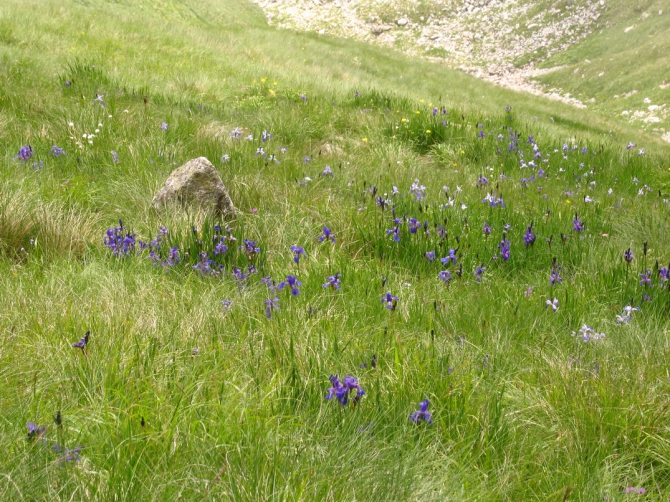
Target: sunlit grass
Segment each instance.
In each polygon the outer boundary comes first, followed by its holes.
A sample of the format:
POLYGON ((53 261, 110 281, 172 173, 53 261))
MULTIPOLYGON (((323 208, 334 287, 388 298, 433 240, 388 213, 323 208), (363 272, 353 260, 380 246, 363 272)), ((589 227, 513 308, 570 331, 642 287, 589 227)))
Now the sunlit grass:
MULTIPOLYGON (((0 500, 361 500, 623 500, 628 487, 645 487, 649 500, 661 500, 668 489, 670 452, 667 441, 668 293, 657 272, 668 264, 668 172, 662 152, 642 136, 600 134, 607 120, 560 107, 564 120, 530 119, 556 105, 487 88, 461 75, 392 54, 378 62, 379 80, 350 62, 352 51, 381 51, 344 41, 272 31, 246 2, 232 2, 204 17, 208 4, 142 2, 142 9, 98 1, 90 6, 46 4, 26 29, 4 28, 0 93, 2 151, 0 210, 0 407, 0 442, 6 454, 0 464, 0 500), (152 209, 151 198, 175 166, 204 155, 217 167, 241 215, 222 222, 215 215, 152 209), (331 374, 356 377, 366 394, 356 406, 325 400, 331 374), (158 256, 177 246, 180 262, 156 267, 138 242, 154 240, 163 224, 169 232, 158 256), (137 252, 117 257, 102 243, 107 229, 120 225, 135 236, 137 252), (302 283, 299 294, 269 289, 261 277, 280 283, 291 274, 302 283), (413 424, 408 416, 427 398, 434 424, 413 424), (55 443, 69 449, 84 445, 79 462, 68 461, 51 449, 55 443), (571 335, 585 324, 607 337, 586 343, 571 335), (203 250, 220 268, 208 276, 194 269, 203 250), (213 255, 215 234, 232 234, 226 255, 213 255), (48 427, 45 437, 27 440, 27 422, 48 427), (626 325, 615 322, 626 304, 641 308, 626 325), (386 309, 380 298, 388 291, 399 298, 395 310, 386 309), (342 289, 323 288, 328 277, 340 273, 342 289), (522 237, 531 223, 537 241, 526 249, 522 237), (244 253, 244 239, 256 240, 260 255, 244 253), (651 269, 653 287, 639 285, 639 273, 651 269), (304 246, 307 255, 295 264, 290 246, 304 246), (70 346, 91 330, 87 351, 70 346), (505 201, 504 209, 481 202, 489 194, 505 201), (247 274, 252 264, 257 270, 242 281, 232 276, 235 266, 247 274), (511 257, 504 261, 498 244, 509 238, 511 257), (266 317, 266 300, 278 297, 279 308, 266 317), (551 286, 552 263, 560 267, 561 283, 551 286), (324 226, 330 227, 336 242, 318 240, 324 226), (31 145, 32 158, 15 159, 24 145, 31 145), (575 213, 584 222, 584 232, 573 231, 575 213), (448 286, 437 277, 442 269, 452 274, 448 286), (629 247, 636 257, 628 266, 622 256, 629 247), (459 261, 441 264, 452 248, 459 261), (44 57, 45 47, 59 47, 56 56, 44 57), (399 226, 399 243, 386 232, 399 226), (410 233, 409 219, 417 219, 417 233, 410 233), (532 137, 543 157, 535 159, 532 137), (545 302, 558 299, 556 313, 545 302), (263 144, 263 130, 275 137, 263 144), (55 158, 53 144, 66 152, 55 158), (486 267, 479 283, 474 271, 486 267), (53 423, 59 409, 63 425, 53 423)), ((8 19, 17 19, 27 1, 1 6, 8 19)))

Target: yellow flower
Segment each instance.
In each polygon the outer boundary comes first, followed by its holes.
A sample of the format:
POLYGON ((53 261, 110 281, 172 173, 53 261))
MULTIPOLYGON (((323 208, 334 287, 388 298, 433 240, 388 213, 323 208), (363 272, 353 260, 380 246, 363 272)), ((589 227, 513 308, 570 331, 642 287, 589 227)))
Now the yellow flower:
POLYGON ((274 90, 273 89, 269 89, 268 91, 271 96, 275 96, 276 94, 274 90))
POLYGON ((268 78, 264 77, 260 79, 262 83, 265 83, 267 79, 268 78))
POLYGON ((569 200, 564 201, 567 203, 565 204, 571 204, 571 201, 569 200))
POLYGON ((417 110, 416 112, 415 110, 415 114, 420 114, 421 112, 417 110))
POLYGON ((424 99, 420 99, 420 102, 423 103, 424 101, 424 99))
POLYGON ((276 81, 272 83, 274 84, 272 85, 277 86, 278 85, 276 81))
POLYGON ((369 138, 366 137, 362 138, 363 143, 364 142, 366 142, 369 140, 367 139, 369 138))
POLYGON ((431 130, 429 129, 427 129, 426 132, 426 134, 431 134, 431 130))
POLYGON ((403 122, 407 122, 407 119, 406 118, 402 118, 401 121, 401 122, 405 123, 403 122))
POLYGON ((459 165, 457 163, 453 163, 453 167, 457 167, 459 165))
POLYGON ((461 150, 461 154, 465 154, 465 151, 463 150, 461 150))

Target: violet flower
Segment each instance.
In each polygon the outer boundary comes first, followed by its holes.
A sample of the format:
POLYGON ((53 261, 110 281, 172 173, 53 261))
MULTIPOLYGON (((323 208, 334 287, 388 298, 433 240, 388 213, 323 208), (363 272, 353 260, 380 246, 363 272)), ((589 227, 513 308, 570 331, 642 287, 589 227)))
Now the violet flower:
POLYGON ((60 148, 55 145, 54 144, 51 148, 51 152, 54 157, 58 157, 66 155, 66 153, 64 149, 62 148, 60 148))
POLYGON ((26 162, 33 156, 33 151, 30 145, 26 145, 22 147, 21 147, 17 155, 16 159, 26 162))
POLYGON ((629 248, 624 252, 623 256, 625 261, 629 264, 633 261, 634 257, 632 252, 630 248, 629 248))
POLYGON ((452 279, 452 277, 449 271, 447 270, 443 270, 445 271, 441 271, 438 275, 438 278, 446 284, 444 285, 448 285, 452 279))
POLYGON ((86 347, 88 343, 90 334, 90 330, 88 330, 82 338, 77 342, 72 344, 72 347, 81 349, 84 354, 86 354, 86 347))
POLYGON ((430 404, 429 398, 419 403, 419 410, 415 411, 409 415, 409 419, 416 424, 422 423, 422 421, 428 424, 432 424, 432 414, 427 411, 430 404))
POLYGON ((272 316, 272 311, 278 311, 279 309, 279 305, 280 299, 277 297, 273 298, 269 298, 265 300, 265 315, 269 320, 272 316))
POLYGON ((458 259, 456 255, 458 248, 454 249, 449 249, 449 251, 448 256, 441 258, 440 261, 445 265, 449 265, 450 261, 455 266, 458 260, 458 259))
POLYGON ((350 393, 354 390, 356 390, 356 394, 353 399, 354 404, 358 403, 360 399, 365 393, 365 392, 358 383, 357 379, 352 376, 345 376, 341 382, 337 375, 331 375, 329 379, 332 385, 328 390, 327 400, 331 400, 335 396, 342 406, 345 406, 348 402, 350 393))
POLYGON ((395 310, 397 305, 398 299, 398 297, 393 295, 389 292, 388 292, 382 297, 381 302, 386 304, 385 308, 389 310, 395 310))
POLYGON ((341 279, 341 274, 337 273, 335 275, 327 277, 327 282, 322 285, 323 288, 327 288, 330 287, 334 290, 338 290, 341 288, 340 277, 341 279))
POLYGON ((304 248, 305 247, 301 247, 293 245, 292 245, 290 249, 294 256, 293 259, 294 262, 299 265, 301 255, 302 256, 306 258, 306 254, 304 248))
POLYGON ((336 242, 336 240, 334 236, 333 236, 331 231, 328 227, 324 226, 322 229, 323 235, 321 235, 318 239, 319 242, 322 242, 326 240, 330 240, 332 244, 336 242))
POLYGON ((295 276, 288 275, 285 281, 281 282, 277 287, 277 289, 282 290, 287 286, 289 286, 291 290, 291 294, 294 296, 299 296, 299 289, 302 285, 295 276))
POLYGON ((533 246, 536 239, 536 237, 532 230, 533 223, 531 223, 527 228, 526 232, 523 237, 525 247, 527 248, 533 246))

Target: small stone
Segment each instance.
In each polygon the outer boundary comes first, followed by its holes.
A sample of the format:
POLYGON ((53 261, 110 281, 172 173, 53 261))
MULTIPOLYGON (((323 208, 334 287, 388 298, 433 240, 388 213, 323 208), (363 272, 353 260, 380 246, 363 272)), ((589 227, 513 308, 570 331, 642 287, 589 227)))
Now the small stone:
POLYGON ((236 215, 236 210, 218 172, 206 157, 200 157, 189 161, 172 172, 163 186, 158 191, 153 199, 152 205, 157 209, 167 206, 175 205, 186 206, 195 206, 201 209, 212 211, 225 216, 232 216, 236 215))
POLYGON ((406 26, 409 22, 408 19, 404 18, 399 18, 396 22, 397 25, 401 27, 402 27, 406 26))

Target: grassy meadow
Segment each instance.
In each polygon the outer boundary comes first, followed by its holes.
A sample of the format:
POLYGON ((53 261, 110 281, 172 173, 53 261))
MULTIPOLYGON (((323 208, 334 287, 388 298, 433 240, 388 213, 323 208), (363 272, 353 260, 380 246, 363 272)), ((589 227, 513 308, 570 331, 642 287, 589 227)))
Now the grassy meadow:
POLYGON ((666 500, 670 492, 669 181, 668 146, 617 119, 493 87, 459 72, 349 40, 274 30, 266 25, 261 11, 244 0, 39 1, 8 0, 0 5, 0 350, 0 500, 188 500, 581 501, 666 500), (173 169, 201 155, 215 164, 240 213, 233 221, 194 211, 154 210, 151 198, 173 169))

